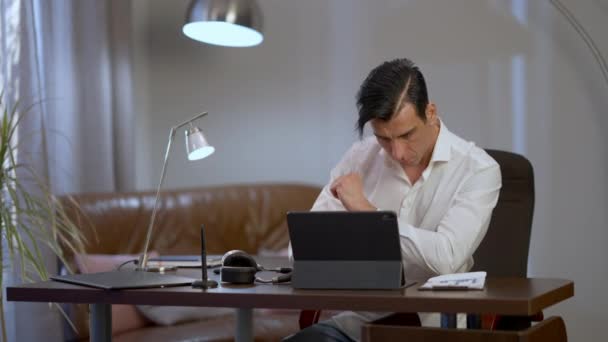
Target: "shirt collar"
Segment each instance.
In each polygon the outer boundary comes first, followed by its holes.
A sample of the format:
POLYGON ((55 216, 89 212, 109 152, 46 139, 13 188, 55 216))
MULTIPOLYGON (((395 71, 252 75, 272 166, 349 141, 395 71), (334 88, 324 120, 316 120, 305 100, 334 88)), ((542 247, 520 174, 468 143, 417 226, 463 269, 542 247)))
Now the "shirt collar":
POLYGON ((440 128, 439 132, 433 151, 429 164, 423 172, 421 177, 425 180, 427 180, 436 162, 446 162, 450 160, 451 154, 451 141, 450 136, 451 132, 447 128, 443 122, 439 119, 440 124, 440 128))
MULTIPOLYGON (((446 162, 450 160, 451 156, 451 137, 452 133, 448 130, 444 123, 439 118, 440 124, 440 129, 429 164, 423 172, 422 175, 423 180, 427 180, 433 168, 433 167, 436 162, 446 162)), ((384 149, 380 149, 383 156, 387 167, 396 168, 401 168, 398 162, 389 156, 384 149)))
POLYGON ((440 161, 449 161, 451 154, 451 142, 449 136, 451 133, 447 128, 443 122, 440 120, 440 129, 429 164, 440 161))

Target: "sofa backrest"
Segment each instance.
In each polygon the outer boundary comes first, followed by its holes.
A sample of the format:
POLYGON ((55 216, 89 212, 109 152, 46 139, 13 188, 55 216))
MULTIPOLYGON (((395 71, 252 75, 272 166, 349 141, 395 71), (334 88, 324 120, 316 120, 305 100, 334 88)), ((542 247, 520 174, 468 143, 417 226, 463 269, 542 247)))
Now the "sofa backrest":
MULTIPOLYGON (((292 210, 309 210, 321 189, 317 186, 294 184, 251 184, 208 187, 166 191, 162 191, 149 249, 164 254, 200 254, 200 228, 203 223, 205 228, 207 250, 209 254, 222 254, 229 250, 240 249, 250 253, 256 253, 262 250, 277 250, 288 246, 288 237, 286 221, 286 212, 292 210)), ((112 193, 92 193, 63 196, 62 200, 69 214, 82 228, 87 239, 86 254, 139 254, 143 251, 147 229, 153 208, 155 195, 154 191, 140 192, 112 193), (72 202, 76 202, 81 209, 75 210, 72 202)), ((70 263, 74 257, 66 250, 66 258, 70 263)))

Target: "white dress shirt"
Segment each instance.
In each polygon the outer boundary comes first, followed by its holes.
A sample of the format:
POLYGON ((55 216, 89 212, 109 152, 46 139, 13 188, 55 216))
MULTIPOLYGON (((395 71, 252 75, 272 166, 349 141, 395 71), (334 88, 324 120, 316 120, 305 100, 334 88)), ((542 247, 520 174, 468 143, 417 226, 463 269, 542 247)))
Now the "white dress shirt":
MULTIPOLYGON (((473 265, 472 255, 484 237, 501 188, 501 177, 499 165, 482 149, 450 132, 441 121, 440 131, 429 164, 417 181, 412 185, 401 166, 382 149, 375 137, 368 137, 354 144, 331 173, 330 182, 323 189, 313 206, 312 211, 345 211, 341 202, 331 194, 330 186, 337 177, 353 172, 359 173, 363 181, 364 192, 369 202, 380 210, 388 210, 397 212, 404 273, 407 280, 420 282, 436 275, 469 271, 473 265)), ((387 313, 357 312, 343 312, 326 322, 334 324, 355 340, 360 340, 361 324, 387 315, 387 313)), ((420 314, 423 326, 438 326, 438 315, 420 314)))

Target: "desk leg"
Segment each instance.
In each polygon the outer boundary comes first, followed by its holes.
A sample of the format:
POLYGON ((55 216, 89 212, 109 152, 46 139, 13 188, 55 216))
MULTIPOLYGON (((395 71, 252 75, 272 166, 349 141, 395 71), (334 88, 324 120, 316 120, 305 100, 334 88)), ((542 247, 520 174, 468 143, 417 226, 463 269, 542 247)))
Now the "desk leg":
POLYGON ((112 339, 111 331, 112 327, 111 308, 110 304, 97 303, 90 305, 90 342, 110 342, 112 339))
POLYGON ((249 308, 237 308, 237 314, 236 337, 236 342, 253 342, 253 309, 249 308))

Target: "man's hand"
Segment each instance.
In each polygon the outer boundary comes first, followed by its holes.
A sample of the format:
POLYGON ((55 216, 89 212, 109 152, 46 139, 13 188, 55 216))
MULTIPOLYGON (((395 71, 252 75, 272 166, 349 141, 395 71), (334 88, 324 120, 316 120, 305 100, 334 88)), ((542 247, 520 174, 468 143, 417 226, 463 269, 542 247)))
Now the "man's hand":
POLYGON ((349 173, 338 178, 331 184, 330 189, 334 197, 339 199, 348 211, 373 211, 377 209, 367 200, 364 194, 362 180, 359 174, 355 173, 349 173))

